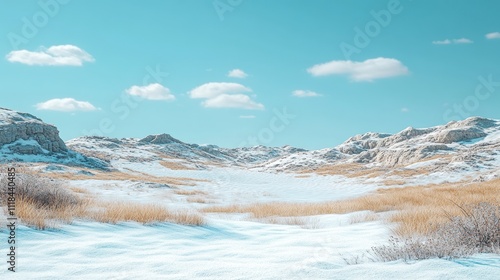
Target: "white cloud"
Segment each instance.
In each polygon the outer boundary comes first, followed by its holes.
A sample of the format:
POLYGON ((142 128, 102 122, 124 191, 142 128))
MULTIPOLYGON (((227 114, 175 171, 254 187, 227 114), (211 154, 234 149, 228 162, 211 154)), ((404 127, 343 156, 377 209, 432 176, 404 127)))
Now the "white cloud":
POLYGON ((488 39, 500 39, 500 32, 491 32, 493 33, 489 33, 484 36, 488 39))
POLYGON ((459 39, 454 39, 453 42, 457 44, 466 44, 473 43, 473 41, 469 39, 465 38, 461 38, 459 39))
POLYGON ((204 107, 211 108, 238 108, 256 110, 263 110, 265 106, 252 100, 248 95, 244 94, 246 92, 251 92, 251 89, 240 84, 236 83, 210 82, 197 87, 188 93, 191 98, 196 99, 207 99, 201 103, 204 107))
POLYGON ((189 94, 191 98, 198 99, 203 98, 203 99, 216 97, 217 96, 223 94, 239 93, 246 92, 250 92, 252 90, 240 84, 236 83, 226 83, 210 82, 212 83, 207 83, 200 86, 190 91, 189 94))
POLYGON ((403 107, 402 109, 401 107, 401 112, 406 113, 408 113, 410 111, 409 108, 403 107))
POLYGON ((221 94, 216 97, 208 99, 202 103, 203 106, 209 108, 239 108, 251 110, 263 110, 264 106, 254 101, 248 96, 244 94, 221 94))
POLYGON ((254 115, 242 115, 240 116, 239 117, 239 118, 246 119, 253 119, 257 117, 254 115))
POLYGON ((243 70, 239 69, 234 69, 230 71, 229 70, 228 77, 239 78, 246 78, 248 76, 243 70))
POLYGON ((307 90, 296 90, 292 92, 292 95, 296 97, 302 97, 300 98, 307 97, 317 97, 322 95, 313 91, 307 90))
POLYGON ((88 53, 76 46, 70 45, 60 45, 47 48, 42 48, 38 51, 19 50, 10 52, 5 58, 10 62, 16 62, 28 65, 51 66, 81 66, 85 62, 93 62, 94 58, 88 53))
POLYGON ((175 97, 168 88, 165 87, 158 83, 155 83, 144 86, 138 86, 134 85, 125 91, 130 95, 138 96, 150 100, 175 100, 175 97))
POLYGON ((466 44, 473 43, 473 41, 469 39, 465 38, 461 38, 459 39, 447 39, 439 41, 433 41, 432 43, 437 45, 441 45, 458 44, 466 44))
POLYGON ((60 111, 64 112, 85 111, 93 111, 98 109, 95 106, 88 102, 84 101, 79 101, 72 98, 64 98, 60 99, 53 99, 40 103, 36 104, 37 110, 43 110, 60 111))
POLYGON ((451 40, 447 39, 446 40, 438 41, 434 41, 431 43, 439 45, 444 45, 451 44, 452 42, 451 40))
POLYGON ((408 74, 408 68, 396 59, 379 57, 380 58, 369 59, 362 62, 358 62, 347 60, 336 60, 325 63, 312 66, 307 71, 314 76, 340 75, 345 74, 349 76, 352 80, 357 82, 366 81, 371 81, 378 79, 404 75, 408 74))

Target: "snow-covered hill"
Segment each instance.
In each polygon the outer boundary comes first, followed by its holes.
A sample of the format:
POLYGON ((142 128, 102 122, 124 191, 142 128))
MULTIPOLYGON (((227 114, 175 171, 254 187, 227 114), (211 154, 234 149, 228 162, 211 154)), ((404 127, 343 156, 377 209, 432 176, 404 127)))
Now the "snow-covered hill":
MULTIPOLYGON (((462 121, 456 121, 440 126, 418 129, 410 127, 396 134, 369 133, 353 136, 339 146, 318 150, 310 151, 289 146, 279 147, 269 147, 263 146, 232 148, 224 148, 213 145, 200 145, 186 143, 167 134, 150 135, 141 139, 131 138, 118 139, 94 136, 86 136, 74 139, 64 143, 59 137, 57 128, 46 123, 34 116, 5 109, 0 109, 0 161, 10 161, 45 162, 84 166, 92 168, 113 168, 120 169, 124 164, 149 162, 161 164, 165 167, 175 170, 203 170, 218 167, 233 167, 268 172, 315 172, 321 169, 323 173, 346 173, 366 174, 365 169, 376 169, 380 171, 407 170, 421 170, 413 174, 432 173, 476 174, 475 178, 500 176, 500 121, 477 117, 472 117, 462 121)), ((378 177, 387 175, 382 171, 378 177)))
POLYGON ((116 139, 100 137, 83 137, 71 140, 66 143, 69 148, 91 157, 96 157, 107 161, 111 164, 126 161, 139 162, 156 161, 174 165, 178 168, 195 169, 206 169, 214 166, 233 167, 275 172, 313 172, 328 165, 333 168, 347 166, 366 169, 375 168, 384 170, 409 169, 423 169, 427 172, 480 173, 479 177, 485 174, 489 176, 499 176, 500 158, 500 121, 476 117, 472 117, 462 121, 451 122, 446 125, 420 129, 410 127, 396 134, 367 133, 352 137, 337 147, 310 151, 289 146, 279 147, 270 147, 260 146, 229 149, 211 145, 201 145, 185 143, 167 134, 151 135, 141 139, 116 139))
POLYGON ((27 162, 49 162, 103 169, 107 167, 103 161, 97 159, 89 158, 83 155, 70 150, 66 146, 64 142, 59 136, 59 132, 55 126, 45 123, 40 119, 30 114, 17 112, 4 108, 0 108, 0 162, 16 161, 27 162))

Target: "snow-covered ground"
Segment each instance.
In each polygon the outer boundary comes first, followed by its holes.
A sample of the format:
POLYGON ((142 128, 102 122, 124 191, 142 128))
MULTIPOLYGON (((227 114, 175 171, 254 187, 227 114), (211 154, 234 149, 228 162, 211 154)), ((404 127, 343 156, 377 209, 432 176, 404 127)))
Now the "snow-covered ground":
POLYGON ((497 279, 500 274, 500 257, 493 255, 478 255, 472 258, 451 261, 443 260, 428 260, 408 264, 400 261, 387 263, 366 262, 350 266, 343 260, 362 253, 371 246, 384 243, 389 233, 387 226, 376 221, 358 224, 349 224, 347 215, 325 215, 320 218, 322 227, 318 229, 304 229, 297 226, 267 224, 244 221, 232 221, 210 218, 207 227, 193 227, 165 224, 146 226, 133 223, 124 223, 116 225, 77 222, 54 231, 38 231, 23 227, 19 231, 18 270, 15 274, 2 269, 0 275, 2 279, 191 279, 497 279))
MULTIPOLYGON (((167 223, 148 225, 127 222, 113 225, 85 221, 78 221, 55 230, 38 231, 22 226, 17 231, 18 261, 16 273, 8 272, 6 262, 0 272, 0 279, 403 279, 497 279, 500 274, 500 257, 493 255, 478 255, 471 258, 451 261, 443 260, 427 260, 409 264, 402 262, 379 263, 366 260, 362 264, 348 265, 345 260, 364 253, 373 246, 384 244, 391 234, 391 226, 380 221, 351 224, 351 216, 359 213, 306 217, 315 225, 310 228, 293 225, 279 225, 244 219, 239 215, 206 214, 207 225, 199 227, 184 226, 167 223)), ((161 188, 130 181, 83 180, 70 182, 72 186, 86 189, 101 199, 124 200, 160 203, 170 208, 200 208, 206 206, 278 201, 295 202, 315 202, 337 200, 360 196, 381 186, 339 176, 299 175, 288 173, 269 173, 233 168, 216 168, 209 170, 168 170, 153 163, 112 162, 118 170, 160 176, 185 177, 204 180, 193 186, 165 187, 161 188), (185 196, 176 194, 175 190, 202 190, 208 197, 209 204, 188 203, 185 196)), ((0 235, 0 240, 6 240, 7 236, 4 230, 0 235)))

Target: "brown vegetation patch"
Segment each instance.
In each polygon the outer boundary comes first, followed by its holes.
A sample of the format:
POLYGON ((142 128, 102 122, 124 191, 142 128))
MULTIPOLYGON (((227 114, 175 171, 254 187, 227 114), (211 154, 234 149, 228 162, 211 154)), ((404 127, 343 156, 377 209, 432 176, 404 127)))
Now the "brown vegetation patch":
POLYGON ((321 166, 317 168, 304 170, 298 173, 315 173, 321 175, 341 175, 350 178, 363 177, 370 178, 374 178, 386 174, 387 170, 383 168, 379 167, 367 168, 363 164, 355 163, 343 163, 345 164, 325 165, 321 166))
POLYGON ((205 192, 200 190, 187 190, 177 189, 173 191, 175 192, 173 193, 180 195, 192 196, 195 195, 207 195, 209 194, 205 192))
POLYGON ((131 171, 128 173, 117 171, 113 171, 107 172, 91 170, 94 175, 74 174, 66 172, 64 173, 42 173, 39 175, 48 178, 60 179, 69 180, 126 180, 138 182, 145 182, 165 184, 177 186, 194 186, 198 182, 204 180, 181 177, 155 176, 139 172, 131 171))
POLYGON ((287 203, 281 202, 244 205, 216 206, 208 207, 202 211, 207 212, 234 213, 251 213, 254 218, 308 216, 328 214, 340 214, 368 210, 376 213, 390 211, 396 211, 388 217, 390 222, 397 223, 396 233, 400 235, 405 236, 417 233, 424 234, 434 231, 438 226, 447 222, 450 216, 458 216, 463 215, 457 205, 466 204, 470 205, 485 202, 500 206, 500 178, 488 182, 468 183, 452 183, 401 188, 381 189, 374 193, 350 200, 318 203, 287 203))
POLYGON ((175 170, 195 170, 197 169, 188 166, 179 162, 169 161, 160 161, 159 163, 164 167, 168 169, 175 170))
MULTIPOLYGON (((122 221, 133 221, 142 223, 169 222, 188 225, 203 225, 203 217, 196 213, 181 211, 172 211, 157 205, 126 202, 103 202, 97 201, 84 190, 78 188, 68 189, 62 185, 61 181, 49 179, 31 174, 23 174, 19 173, 16 177, 16 216, 25 224, 40 229, 52 228, 61 223, 69 223, 75 219, 94 220, 109 223, 116 223, 122 221)), ((8 195, 5 188, 0 193, 0 204, 6 212, 8 195)), ((4 175, 0 181, 5 182, 4 175)), ((7 187, 6 183, 3 188, 7 187)))
POLYGON ((175 211, 173 212, 168 210, 162 206, 153 204, 145 204, 125 202, 102 202, 98 204, 101 209, 90 214, 89 216, 94 220, 101 222, 114 224, 123 221, 133 221, 147 224, 159 222, 169 222, 187 225, 200 225, 204 224, 204 220, 201 215, 184 211, 175 211))

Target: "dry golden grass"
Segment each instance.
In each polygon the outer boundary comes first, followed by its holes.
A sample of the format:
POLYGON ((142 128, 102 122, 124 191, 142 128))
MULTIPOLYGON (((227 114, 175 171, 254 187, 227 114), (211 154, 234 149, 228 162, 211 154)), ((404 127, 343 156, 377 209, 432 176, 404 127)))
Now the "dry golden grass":
POLYGON ((361 177, 374 178, 382 175, 386 173, 385 169, 377 167, 371 168, 367 168, 363 165, 358 163, 343 163, 345 164, 326 165, 313 169, 304 170, 298 173, 306 174, 309 173, 315 173, 319 175, 342 175, 350 178, 361 177))
POLYGON ((48 178, 56 179, 73 180, 90 180, 88 179, 97 180, 127 180, 139 182, 144 182, 165 184, 177 186, 194 186, 198 182, 203 180, 189 178, 179 177, 158 177, 143 173, 131 171, 130 173, 126 173, 117 171, 106 172, 98 171, 93 170, 94 175, 90 176, 81 174, 59 173, 42 173, 38 175, 48 178))
POLYGON ((83 194, 89 194, 89 192, 85 189, 77 187, 69 187, 69 189, 76 193, 83 194))
MULTIPOLYGON (((101 202, 85 190, 77 187, 68 188, 60 181, 41 177, 37 174, 25 173, 19 173, 16 189, 16 216, 26 225, 39 229, 53 228, 62 223, 70 223, 76 219, 92 220, 109 223, 116 223, 122 221, 133 221, 141 223, 168 222, 189 225, 200 225, 204 223, 202 216, 197 213, 178 211, 171 211, 158 205, 150 204, 141 204, 126 202, 101 202)), ((7 194, 3 189, 0 193, 0 206, 7 207, 7 194)))
POLYGON ((260 221, 264 222, 265 223, 275 224, 286 225, 295 225, 305 229, 314 229, 319 228, 319 221, 320 220, 311 218, 303 217, 270 217, 272 218, 261 219, 260 221))
POLYGON ((405 181, 401 180, 387 179, 383 181, 383 184, 387 186, 391 186, 404 185, 405 183, 405 181))
POLYGON ((133 221, 146 224, 158 222, 169 222, 187 225, 200 225, 204 224, 204 220, 201 215, 182 211, 172 212, 159 205, 151 204, 144 204, 125 202, 110 202, 106 203, 100 203, 99 205, 101 209, 89 215, 92 219, 101 222, 114 224, 123 221, 133 221))
POLYGON ((380 216, 378 214, 371 212, 367 213, 361 213, 352 215, 349 220, 351 224, 353 224, 367 222, 373 221, 380 220, 380 216))
POLYGON ((38 229, 55 228, 59 222, 69 223, 76 218, 81 218, 85 217, 89 206, 91 204, 89 200, 81 200, 77 203, 72 205, 67 205, 60 207, 40 207, 36 202, 29 199, 21 199, 16 199, 16 208, 15 208, 17 217, 24 223, 38 229))
POLYGON ((362 197, 344 201, 317 203, 284 203, 280 202, 245 205, 215 206, 205 208, 203 212, 238 213, 251 213, 252 217, 257 218, 307 216, 329 214, 340 214, 366 210, 376 212, 396 211, 388 217, 390 222, 398 223, 395 233, 404 236, 417 233, 426 234, 433 231, 440 225, 448 221, 448 216, 460 216, 462 213, 457 205, 474 204, 481 202, 486 202, 496 205, 500 205, 500 178, 487 182, 466 184, 460 183, 421 186, 401 188, 381 189, 376 192, 362 197))
POLYGON ((173 193, 180 195, 190 196, 197 195, 207 195, 209 194, 205 192, 200 190, 185 190, 177 189, 173 191, 175 192, 173 193))
POLYGON ((196 197, 188 197, 187 200, 186 198, 187 202, 194 203, 207 204, 211 202, 207 199, 203 197, 198 197, 198 196, 196 197))
POLYGON ((389 176, 393 176, 408 177, 413 177, 413 176, 429 174, 430 172, 430 170, 423 168, 413 169, 405 168, 401 168, 399 169, 394 169, 390 171, 387 175, 389 176))
POLYGON ((164 167, 168 169, 175 170, 195 170, 195 168, 190 167, 183 164, 179 162, 167 161, 160 161, 159 163, 164 167))
POLYGON ((204 218, 197 213, 184 211, 170 211, 161 206, 152 204, 142 204, 126 202, 98 202, 88 199, 82 200, 78 203, 74 205, 61 207, 41 207, 32 201, 20 199, 16 201, 16 215, 24 223, 35 228, 40 229, 54 228, 61 223, 69 223, 76 219, 94 220, 99 222, 116 224, 117 222, 130 221, 146 224, 158 222, 168 222, 185 225, 204 225, 204 218))
MULTIPOLYGON (((381 167, 373 167, 367 168, 365 165, 357 163, 341 163, 343 164, 326 165, 313 169, 302 170, 300 173, 304 174, 313 173, 321 175, 342 175, 351 178, 361 177, 372 178, 383 176, 399 176, 405 178, 421 175, 429 174, 432 170, 425 168, 412 169, 403 167, 390 169, 381 167)), ((443 159, 443 165, 453 157, 449 155, 436 155, 425 159, 420 162, 423 162, 438 159, 443 159)))

